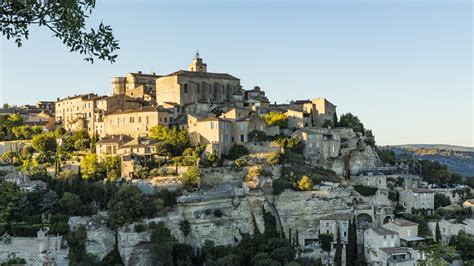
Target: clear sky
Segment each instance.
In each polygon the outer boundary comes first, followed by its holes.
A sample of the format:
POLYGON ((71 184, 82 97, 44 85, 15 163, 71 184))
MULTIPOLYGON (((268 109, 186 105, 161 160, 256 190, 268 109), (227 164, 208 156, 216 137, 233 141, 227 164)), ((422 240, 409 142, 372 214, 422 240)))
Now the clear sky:
POLYGON ((226 72, 240 78, 244 88, 249 89, 257 85, 264 89, 271 101, 284 102, 294 99, 325 97, 338 106, 338 113, 351 112, 359 117, 367 127, 373 129, 378 144, 435 143, 474 146, 473 115, 472 64, 472 2, 451 0, 441 1, 404 1, 400 0, 362 1, 249 1, 100 1, 90 20, 93 26, 101 21, 112 26, 121 46, 116 64, 98 62, 92 65, 82 60, 80 55, 72 54, 45 29, 32 28, 30 38, 21 49, 2 39, 0 81, 1 103, 20 104, 33 103, 37 100, 49 100, 89 92, 111 94, 110 78, 139 70, 167 74, 186 67, 198 49, 211 72, 226 72))

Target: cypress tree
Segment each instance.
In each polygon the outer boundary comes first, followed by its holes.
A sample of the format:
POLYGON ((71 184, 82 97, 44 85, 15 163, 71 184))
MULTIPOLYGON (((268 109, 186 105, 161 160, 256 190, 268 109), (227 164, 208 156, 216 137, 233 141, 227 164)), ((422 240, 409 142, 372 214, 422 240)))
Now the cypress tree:
POLYGON ((353 257, 354 257, 353 250, 354 252, 353 243, 353 224, 351 220, 349 220, 348 233, 348 237, 346 249, 346 265, 351 266, 355 265, 354 264, 353 262, 355 261, 353 257))
POLYGON ((353 253, 353 260, 354 262, 358 260, 357 240, 357 228, 356 217, 354 214, 352 224, 352 232, 353 250, 352 255, 353 253))
POLYGON ((334 265, 337 266, 342 266, 342 246, 340 232, 339 226, 337 229, 337 234, 336 249, 334 257, 334 265))
POLYGON ((299 245, 299 236, 298 229, 296 229, 296 231, 295 235, 296 233, 295 238, 295 246, 298 247, 299 245))
POLYGON ((292 237, 291 228, 289 228, 289 239, 290 245, 292 242, 292 237))
POLYGON ((435 240, 436 242, 440 242, 442 240, 439 224, 439 222, 437 222, 436 225, 435 236, 435 240))

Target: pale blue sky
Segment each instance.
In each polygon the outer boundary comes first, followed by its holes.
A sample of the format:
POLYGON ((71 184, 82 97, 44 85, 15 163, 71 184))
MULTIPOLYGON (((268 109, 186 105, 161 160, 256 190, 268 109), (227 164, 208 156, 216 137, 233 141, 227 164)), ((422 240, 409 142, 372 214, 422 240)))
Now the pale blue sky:
POLYGON ((246 1, 100 1, 91 18, 92 24, 97 25, 100 20, 112 25, 121 47, 116 64, 100 62, 90 65, 80 55, 72 54, 45 29, 32 28, 30 38, 21 49, 2 39, 1 58, 1 103, 18 104, 32 103, 38 100, 49 100, 87 92, 110 94, 110 78, 139 70, 164 74, 187 67, 196 50, 200 51, 211 72, 226 72, 240 78, 243 86, 248 89, 258 85, 265 90, 271 101, 283 102, 293 99, 306 99, 316 97, 326 97, 338 106, 338 113, 351 112, 359 116, 366 126, 374 131, 378 144, 439 143, 473 146, 474 140, 473 131, 472 52, 472 5, 471 1, 273 1, 246 1))

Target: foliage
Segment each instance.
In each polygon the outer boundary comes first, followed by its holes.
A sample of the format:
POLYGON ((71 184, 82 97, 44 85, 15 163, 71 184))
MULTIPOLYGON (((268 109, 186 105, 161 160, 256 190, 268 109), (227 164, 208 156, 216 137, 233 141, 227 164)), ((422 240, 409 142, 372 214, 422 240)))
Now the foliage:
POLYGON ((64 213, 68 214, 69 215, 76 215, 80 211, 82 204, 82 203, 78 195, 69 192, 65 192, 59 202, 59 204, 64 213))
POLYGON ((6 181, 2 179, 0 179, 0 223, 4 223, 9 221, 11 217, 13 211, 15 210, 19 196, 19 194, 16 190, 14 184, 6 181))
POLYGON ((375 195, 378 190, 378 188, 369 187, 369 186, 358 185, 354 185, 354 189, 360 194, 363 196, 371 196, 375 195))
POLYGON ((248 170, 247 174, 245 178, 245 181, 248 182, 257 181, 260 176, 262 175, 263 171, 263 169, 261 165, 257 165, 255 166, 249 167, 248 170))
POLYGON ((371 146, 371 147, 375 147, 375 136, 373 134, 372 130, 366 129, 364 132, 363 131, 365 139, 364 140, 365 144, 371 146))
POLYGON ((338 226, 337 230, 336 245, 336 249, 334 257, 334 265, 337 266, 342 266, 342 246, 340 233, 340 229, 338 226))
POLYGON ((97 29, 91 28, 90 31, 86 31, 86 20, 95 7, 95 0, 86 0, 84 1, 2 1, 2 11, 0 21, 2 33, 7 39, 13 39, 18 46, 21 47, 24 39, 28 39, 29 35, 29 29, 31 25, 37 25, 40 27, 45 27, 52 32, 54 37, 60 39, 70 50, 70 52, 78 52, 86 56, 85 60, 93 63, 94 58, 105 60, 114 63, 117 56, 112 53, 119 48, 118 42, 113 35, 111 27, 101 22, 97 29))
POLYGON ((281 163, 281 156, 280 152, 273 152, 267 157, 268 164, 273 166, 277 165, 281 163))
POLYGON ((296 136, 291 138, 289 137, 279 137, 276 141, 282 150, 286 151, 290 151, 298 154, 302 154, 304 147, 304 143, 300 141, 298 137, 296 136))
POLYGON ((474 260, 474 236, 465 232, 461 230, 456 236, 452 236, 449 242, 449 246, 454 246, 456 250, 460 254, 463 261, 470 261, 474 260))
POLYGON ((130 185, 123 185, 117 192, 112 199, 108 204, 109 212, 109 223, 112 228, 117 228, 126 224, 128 224, 138 220, 144 216, 144 199, 140 191, 137 187, 130 185))
POLYGON ((265 132, 260 130, 254 130, 250 132, 249 131, 248 137, 249 141, 254 142, 263 142, 267 140, 267 136, 265 132))
POLYGON ((331 249, 331 243, 333 240, 333 236, 332 234, 320 233, 319 236, 319 240, 321 248, 325 251, 330 251, 331 249))
POLYGON ((151 241, 155 252, 158 258, 158 263, 161 265, 173 265, 173 246, 177 241, 171 234, 170 230, 165 226, 163 222, 159 222, 158 224, 151 226, 152 228, 151 241))
POLYGON ((382 161, 384 164, 393 165, 395 164, 396 160, 396 155, 394 151, 389 149, 381 149, 377 148, 376 151, 379 157, 382 161))
POLYGON ((424 266, 435 266, 448 265, 448 261, 450 261, 453 259, 455 250, 454 251, 454 247, 449 246, 443 242, 439 242, 430 246, 425 247, 421 249, 425 255, 425 259, 420 259, 417 261, 417 265, 424 266))
POLYGON ((267 126, 278 126, 281 128, 287 128, 287 118, 285 114, 280 112, 270 112, 266 114, 262 114, 261 116, 267 126))
POLYGON ((100 167, 98 162, 97 155, 93 153, 88 153, 82 160, 80 164, 81 168, 81 172, 82 178, 86 180, 94 178, 97 178, 99 175, 100 167))
POLYGON ((440 207, 444 207, 450 205, 451 205, 451 201, 449 197, 441 193, 435 193, 434 198, 434 208, 435 210, 439 208, 440 207))
POLYGON ((203 160, 202 163, 204 167, 217 167, 221 166, 222 162, 218 155, 214 153, 209 153, 211 154, 207 154, 206 160, 203 160))
POLYGON ((298 182, 298 188, 303 191, 311 191, 313 187, 313 183, 311 179, 308 176, 304 175, 298 182))
POLYGON ((338 126, 341 127, 345 127, 352 128, 355 132, 362 133, 365 131, 364 126, 361 122, 358 117, 350 113, 345 113, 347 114, 342 114, 339 119, 338 126))
POLYGON ((451 173, 446 165, 441 164, 437 161, 425 160, 418 161, 421 163, 423 171, 422 172, 422 176, 424 180, 434 184, 456 183, 460 182, 462 178, 459 175, 451 173))
POLYGON ((147 229, 145 224, 141 223, 138 223, 134 225, 134 231, 138 233, 140 233, 146 231, 146 229, 147 229))
POLYGON ((69 253, 68 257, 71 265, 96 265, 96 260, 97 259, 86 253, 86 247, 87 233, 86 229, 84 225, 80 225, 76 231, 72 232, 68 235, 67 234, 66 238, 69 248, 69 253))
POLYGON ((241 168, 247 166, 248 163, 246 159, 244 158, 239 158, 234 161, 234 165, 239 168, 241 168))
POLYGON ((352 222, 351 220, 349 220, 348 235, 348 242, 346 248, 346 264, 349 266, 354 266, 356 261, 358 260, 357 255, 358 257, 357 246, 357 228, 356 219, 354 215, 352 222))
POLYGON ((120 255, 118 247, 116 246, 112 251, 103 258, 100 264, 101 265, 105 266, 112 265, 116 266, 119 265, 119 266, 124 265, 124 264, 120 255))
POLYGON ((182 155, 185 149, 189 147, 190 143, 188 132, 185 130, 170 129, 161 125, 157 125, 150 129, 150 137, 158 141, 157 151, 158 149, 162 155, 168 155, 177 156, 182 155))
POLYGON ((182 232, 185 237, 187 237, 191 231, 191 227, 189 221, 185 220, 181 220, 179 224, 181 232, 182 232))
POLYGON ((119 156, 107 156, 104 160, 102 164, 103 169, 104 168, 106 174, 107 180, 108 178, 110 181, 114 181, 121 176, 121 168, 120 163, 121 165, 121 160, 119 156))
POLYGON ((435 236, 435 241, 438 242, 442 241, 441 230, 440 232, 439 222, 436 223, 435 236))
POLYGON ((242 156, 246 155, 249 153, 247 148, 245 146, 234 143, 229 150, 227 157, 232 160, 235 160, 241 157, 242 156))
POLYGON ((39 135, 35 135, 32 140, 32 144, 33 148, 40 152, 44 154, 50 154, 50 153, 55 151, 57 146, 56 140, 53 134, 41 134, 39 135))
POLYGON ((189 167, 186 172, 182 178, 182 181, 185 186, 192 187, 196 187, 199 185, 200 181, 200 171, 198 167, 192 166, 193 167, 189 167))

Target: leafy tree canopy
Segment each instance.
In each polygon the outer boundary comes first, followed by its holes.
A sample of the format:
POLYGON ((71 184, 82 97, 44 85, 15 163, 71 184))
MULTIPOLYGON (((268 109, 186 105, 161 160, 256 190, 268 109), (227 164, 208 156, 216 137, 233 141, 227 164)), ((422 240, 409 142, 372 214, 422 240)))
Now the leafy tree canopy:
POLYGON ((261 116, 267 126, 278 126, 281 128, 287 128, 287 118, 284 113, 278 112, 270 112, 266 114, 262 114, 261 116))
POLYGON ((108 61, 114 63, 117 56, 114 52, 119 48, 118 42, 113 35, 111 27, 102 23, 95 29, 86 30, 86 20, 92 12, 95 7, 96 0, 72 1, 67 0, 51 1, 44 1, 26 0, 22 1, 14 0, 1 1, 0 24, 0 28, 4 36, 8 39, 13 39, 19 48, 22 46, 23 41, 29 37, 29 30, 32 25, 48 28, 53 34, 53 36, 59 39, 69 48, 71 52, 78 52, 85 56, 85 60, 93 63, 95 58, 108 61))

